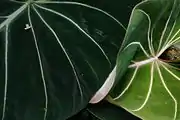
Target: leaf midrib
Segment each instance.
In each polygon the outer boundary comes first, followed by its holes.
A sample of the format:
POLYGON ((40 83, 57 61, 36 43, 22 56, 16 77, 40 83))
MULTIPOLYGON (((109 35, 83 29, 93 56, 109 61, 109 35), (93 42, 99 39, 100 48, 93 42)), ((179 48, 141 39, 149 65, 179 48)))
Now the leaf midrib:
POLYGON ((7 25, 8 25, 16 18, 23 12, 24 12, 24 11, 28 6, 30 3, 30 1, 27 2, 18 9, 8 16, 8 18, 1 23, 0 26, 0 31, 7 25))

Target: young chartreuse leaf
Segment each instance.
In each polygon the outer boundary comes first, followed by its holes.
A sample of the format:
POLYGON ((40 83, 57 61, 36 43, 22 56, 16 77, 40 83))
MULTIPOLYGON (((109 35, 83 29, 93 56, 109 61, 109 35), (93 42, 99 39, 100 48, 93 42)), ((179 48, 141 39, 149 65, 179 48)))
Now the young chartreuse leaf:
POLYGON ((131 59, 131 63, 128 67, 126 74, 117 76, 119 77, 116 85, 110 94, 107 99, 112 103, 116 105, 124 108, 135 115, 145 120, 180 120, 180 96, 179 92, 180 88, 180 70, 179 65, 180 59, 180 49, 177 47, 180 42, 180 0, 144 0, 135 7, 132 13, 131 19, 127 31, 124 43, 118 57, 117 64, 118 64, 117 68, 119 72, 123 66, 122 61, 126 59, 129 60, 127 53, 132 49, 139 44, 139 46, 135 54, 133 54, 133 59, 131 59), (134 23, 139 23, 138 25, 134 25, 134 23), (125 84, 121 83, 126 80, 125 84), (141 40, 142 36, 144 40, 141 40))
POLYGON ((80 110, 88 103, 90 99, 102 85, 114 67, 115 62, 120 43, 120 34, 124 29, 120 22, 108 13, 102 10, 92 6, 76 2, 41 0, 0 0, 0 107, 0 119, 2 120, 63 120, 78 112, 80 110))

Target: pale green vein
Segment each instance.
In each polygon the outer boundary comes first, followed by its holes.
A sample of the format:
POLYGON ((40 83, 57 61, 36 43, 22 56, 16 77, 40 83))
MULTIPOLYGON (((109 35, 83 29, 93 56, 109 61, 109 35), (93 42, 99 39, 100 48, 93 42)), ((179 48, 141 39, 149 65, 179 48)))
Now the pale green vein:
POLYGON ((4 98, 2 116, 2 120, 6 119, 5 118, 6 107, 7 97, 7 93, 8 79, 8 42, 9 44, 8 39, 8 31, 9 33, 8 29, 9 31, 9 27, 10 26, 6 25, 5 34, 5 82, 4 87, 5 85, 4 90, 4 98))
MULTIPOLYGON (((176 120, 177 114, 177 101, 171 92, 168 88, 164 80, 163 76, 159 67, 159 64, 156 62, 157 69, 160 77, 160 79, 164 87, 172 99, 173 99, 174 103, 174 115, 173 120, 176 120)), ((159 61, 159 63, 160 63, 160 62, 159 61)))
POLYGON ((169 41, 171 41, 169 42, 173 41, 173 38, 174 40, 176 36, 180 33, 180 28, 173 36, 169 41))
POLYGON ((0 19, 4 19, 9 17, 8 16, 0 16, 0 19))
POLYGON ((58 4, 66 4, 73 5, 77 5, 89 8, 95 10, 104 14, 108 16, 118 23, 125 31, 126 29, 126 27, 114 17, 108 13, 107 12, 95 7, 85 4, 77 2, 63 1, 35 1, 35 3, 46 4, 51 4, 55 3, 58 4))
POLYGON ((10 2, 14 2, 20 4, 24 4, 25 2, 14 0, 9 0, 10 2))
POLYGON ((179 81, 180 81, 180 78, 175 74, 171 71, 164 65, 162 64, 164 63, 160 63, 163 68, 171 75, 176 79, 179 81))
POLYGON ((154 56, 155 55, 154 51, 153 44, 150 43, 152 43, 151 40, 150 36, 151 26, 151 19, 149 15, 144 11, 140 9, 136 9, 139 11, 144 14, 147 18, 149 22, 148 29, 148 35, 147 33, 148 43, 149 49, 152 55, 154 56))
POLYGON ((39 5, 35 4, 36 6, 42 9, 57 15, 67 20, 77 27, 80 31, 84 33, 96 46, 100 49, 102 53, 105 57, 109 63, 111 68, 111 63, 108 57, 102 47, 88 34, 76 23, 68 17, 58 12, 48 8, 43 7, 39 5))
POLYGON ((8 25, 14 20, 21 14, 26 10, 24 9, 28 9, 27 8, 30 3, 31 2, 27 2, 18 9, 10 15, 9 15, 7 19, 3 21, 0 25, 0 31, 7 25, 8 25))
POLYGON ((180 37, 177 38, 170 43, 172 45, 180 42, 180 37))
POLYGON ((88 60, 85 59, 85 61, 88 65, 92 72, 95 76, 95 77, 98 81, 99 79, 98 75, 93 67, 88 61, 88 60))
POLYGON ((128 84, 125 88, 120 94, 121 95, 116 96, 118 97, 113 98, 113 100, 117 100, 118 99, 122 96, 123 96, 126 91, 128 90, 134 79, 136 75, 139 68, 140 67, 136 67, 136 69, 135 69, 133 74, 128 84))
MULTIPOLYGON (((138 6, 145 3, 149 1, 150 0, 145 0, 139 3, 133 8, 132 13, 130 16, 129 23, 128 24, 127 31, 130 29, 130 26, 132 22, 133 16, 134 11, 135 11, 138 6)), ((126 32, 124 39, 122 42, 122 44, 120 49, 121 51, 126 43, 126 40, 128 33, 129 32, 126 32)))
POLYGON ((84 51, 78 48, 77 49, 79 52, 84 58, 84 60, 88 65, 94 75, 97 80, 99 80, 98 74, 94 68, 88 60, 86 59, 88 55, 87 55, 83 52, 84 51))
MULTIPOLYGON (((158 52, 160 50, 164 36, 166 31, 171 17, 174 9, 174 6, 171 10, 170 14, 166 22, 165 26, 161 35, 159 44, 158 48, 158 52)), ((175 2, 174 1, 174 3, 175 3, 175 2)))
POLYGON ((123 51, 127 49, 129 47, 133 45, 138 45, 146 56, 146 57, 150 58, 150 56, 141 44, 140 42, 132 42, 126 46, 123 50, 123 51))
POLYGON ((141 66, 145 65, 149 63, 151 63, 159 59, 156 57, 151 57, 151 58, 140 61, 134 61, 134 63, 129 65, 128 68, 140 67, 141 66))
POLYGON ((99 120, 103 120, 105 119, 101 118, 90 110, 88 108, 87 111, 97 118, 99 120))
POLYGON ((171 29, 171 30, 168 37, 167 38, 162 48, 157 55, 158 57, 169 47, 177 41, 174 41, 174 39, 169 40, 171 35, 172 35, 172 33, 176 24, 176 21, 175 21, 172 28, 171 29))
POLYGON ((144 108, 144 107, 147 103, 149 99, 152 89, 154 76, 154 61, 151 66, 150 77, 150 82, 148 92, 145 99, 143 103, 139 108, 131 110, 134 111, 139 111, 144 108))
POLYGON ((175 21, 168 36, 162 48, 163 48, 168 44, 169 44, 170 41, 169 41, 173 31, 175 26, 176 26, 176 21, 175 21))
POLYGON ((71 59, 65 49, 58 36, 56 33, 49 25, 44 19, 41 15, 37 10, 34 5, 33 7, 34 11, 35 11, 41 20, 52 33, 56 39, 57 41, 64 53, 67 58, 67 59, 69 62, 71 66, 76 79, 80 93, 81 97, 81 103, 83 99, 83 94, 80 83, 77 72, 76 71, 75 67, 71 59))
POLYGON ((31 28, 31 29, 33 36, 36 48, 36 49, 38 56, 41 73, 41 77, 42 77, 43 84, 45 95, 45 106, 44 110, 45 110, 44 116, 44 120, 46 120, 47 114, 48 100, 47 86, 46 83, 45 79, 44 74, 43 66, 41 56, 39 49, 39 48, 36 35, 34 29, 33 25, 31 20, 30 7, 28 7, 28 17, 31 28))

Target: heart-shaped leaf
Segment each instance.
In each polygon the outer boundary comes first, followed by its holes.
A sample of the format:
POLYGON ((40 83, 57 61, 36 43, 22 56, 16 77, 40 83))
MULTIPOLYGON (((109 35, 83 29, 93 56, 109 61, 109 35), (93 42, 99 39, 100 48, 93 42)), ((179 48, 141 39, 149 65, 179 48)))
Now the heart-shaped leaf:
POLYGON ((141 118, 147 120, 180 120, 180 104, 180 96, 179 92, 180 88, 180 70, 179 65, 180 51, 178 43, 180 42, 180 0, 145 0, 136 6, 132 12, 132 16, 130 20, 129 27, 126 34, 125 41, 119 54, 117 63, 119 67, 120 74, 123 66, 122 61, 125 60, 131 61, 131 63, 128 67, 126 74, 119 75, 121 79, 122 80, 118 80, 117 84, 112 91, 110 95, 107 99, 112 103, 122 107, 141 118), (126 81, 126 84, 122 83, 122 81, 126 81), (131 52, 133 56, 129 56, 131 52))
POLYGON ((124 30, 120 22, 108 13, 102 10, 92 6, 76 2, 60 1, 51 1, 41 0, 37 1, 33 0, 22 1, 10 0, 1 0, 0 3, 0 76, 0 84, 0 116, 2 120, 61 120, 65 119, 81 110, 89 101, 94 94, 102 85, 114 67, 115 62, 120 43, 120 38, 124 30))

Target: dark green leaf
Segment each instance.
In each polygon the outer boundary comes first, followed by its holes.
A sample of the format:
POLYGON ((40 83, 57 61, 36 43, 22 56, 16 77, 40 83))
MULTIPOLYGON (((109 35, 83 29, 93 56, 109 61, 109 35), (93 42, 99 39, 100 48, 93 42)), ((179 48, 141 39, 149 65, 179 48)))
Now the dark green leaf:
POLYGON ((102 85, 113 68, 115 63, 117 53, 119 49, 120 41, 124 30, 120 22, 106 12, 97 8, 88 5, 75 2, 61 1, 36 1, 30 0, 26 1, 2 0, 0 2, 0 76, 1 80, 0 93, 0 116, 2 120, 62 120, 67 118, 76 113, 86 106, 92 96, 102 85))
POLYGON ((103 101, 99 103, 94 105, 89 105, 88 107, 88 111, 95 116, 101 120, 141 120, 139 119, 126 111, 123 109, 109 103, 104 101, 103 101))

